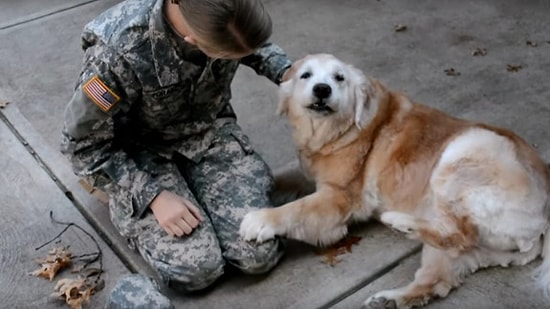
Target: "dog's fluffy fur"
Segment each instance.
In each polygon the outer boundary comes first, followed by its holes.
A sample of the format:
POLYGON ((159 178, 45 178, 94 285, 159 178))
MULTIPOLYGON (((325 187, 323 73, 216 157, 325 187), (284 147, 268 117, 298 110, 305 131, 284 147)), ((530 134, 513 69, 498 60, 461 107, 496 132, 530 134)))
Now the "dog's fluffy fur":
POLYGON ((330 55, 309 55, 294 64, 281 87, 280 113, 286 114, 293 129, 293 136, 302 166, 316 184, 316 192, 277 208, 259 210, 248 213, 242 222, 240 233, 247 240, 264 241, 280 235, 319 245, 331 244, 346 235, 349 222, 375 218, 392 228, 423 242, 422 264, 412 283, 402 288, 377 293, 364 303, 369 307, 386 306, 405 308, 424 304, 434 297, 443 297, 460 284, 463 276, 480 268, 492 266, 523 265, 542 255, 546 257, 539 269, 539 278, 544 290, 550 287, 550 237, 543 237, 549 229, 550 209, 550 175, 547 167, 528 143, 508 130, 454 118, 439 111, 413 102, 403 95, 389 90, 377 80, 365 77, 362 72, 330 55))

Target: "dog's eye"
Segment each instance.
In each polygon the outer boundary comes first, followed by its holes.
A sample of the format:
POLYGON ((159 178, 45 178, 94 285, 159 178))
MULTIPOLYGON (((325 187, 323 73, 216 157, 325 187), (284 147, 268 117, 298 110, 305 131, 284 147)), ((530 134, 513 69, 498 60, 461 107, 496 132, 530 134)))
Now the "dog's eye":
POLYGON ((343 75, 341 74, 335 74, 334 79, 338 82, 343 82, 345 79, 343 75))
POLYGON ((304 73, 299 77, 302 79, 309 79, 307 78, 311 77, 311 73, 310 72, 306 72, 304 73))

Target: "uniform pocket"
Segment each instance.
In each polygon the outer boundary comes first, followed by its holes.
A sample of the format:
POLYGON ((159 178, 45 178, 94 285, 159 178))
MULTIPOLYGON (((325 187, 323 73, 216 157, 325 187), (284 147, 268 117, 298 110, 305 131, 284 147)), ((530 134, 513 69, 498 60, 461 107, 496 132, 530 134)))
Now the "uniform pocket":
POLYGON ((157 129, 161 129, 175 119, 185 119, 186 115, 189 111, 188 104, 189 106, 190 86, 188 85, 179 85, 179 84, 162 88, 152 91, 147 91, 143 93, 143 101, 139 113, 141 118, 150 128, 157 129))

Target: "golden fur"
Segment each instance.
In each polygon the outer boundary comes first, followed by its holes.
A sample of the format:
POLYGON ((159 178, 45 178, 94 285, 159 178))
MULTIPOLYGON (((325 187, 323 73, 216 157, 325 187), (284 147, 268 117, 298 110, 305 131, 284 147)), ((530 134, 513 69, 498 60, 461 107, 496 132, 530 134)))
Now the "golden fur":
MULTIPOLYGON (((293 137, 303 169, 315 181, 316 189, 314 193, 277 208, 259 210, 246 214, 240 232, 244 239, 262 241, 281 235, 314 244, 325 245, 337 241, 347 233, 347 226, 353 221, 376 218, 388 226, 424 243, 422 266, 411 284, 403 288, 377 293, 365 302, 368 307, 388 306, 406 308, 424 304, 434 296, 444 297, 453 288, 459 286, 463 275, 482 267, 513 264, 524 265, 542 254, 545 240, 545 256, 550 255, 550 241, 543 236, 549 228, 550 212, 550 175, 547 167, 530 145, 510 131, 454 118, 438 110, 413 102, 403 95, 389 90, 377 80, 365 77, 362 72, 330 55, 309 55, 295 63, 282 86, 279 112, 286 115, 293 129, 293 137)), ((541 283, 546 290, 550 285, 550 259, 546 258, 540 270, 541 283)))

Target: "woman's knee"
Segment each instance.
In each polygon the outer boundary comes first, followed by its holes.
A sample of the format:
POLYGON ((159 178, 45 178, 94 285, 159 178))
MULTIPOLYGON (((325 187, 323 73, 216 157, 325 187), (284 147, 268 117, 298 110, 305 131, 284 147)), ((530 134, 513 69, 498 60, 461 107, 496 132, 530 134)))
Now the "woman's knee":
MULTIPOLYGON (((167 235, 156 222, 148 225, 147 233, 142 233, 138 238, 136 242, 137 249, 150 265, 157 271, 164 282, 170 286, 182 291, 193 291, 206 288, 222 275, 225 264, 217 237, 210 223, 206 221, 190 234, 184 237, 172 237, 167 235)), ((152 220, 151 216, 148 219, 152 220)))
POLYGON ((154 261, 153 264, 163 281, 170 287, 176 290, 184 292, 190 292, 204 289, 213 284, 224 272, 225 261, 222 257, 221 252, 215 256, 211 252, 202 256, 182 257, 181 263, 175 264, 168 264, 162 261, 154 261))
POLYGON ((282 242, 278 240, 272 240, 260 244, 250 243, 248 242, 238 250, 234 250, 233 254, 230 252, 226 252, 225 255, 228 262, 238 268, 243 272, 249 274, 262 274, 267 272, 277 265, 277 264, 282 257, 284 252, 282 242))

